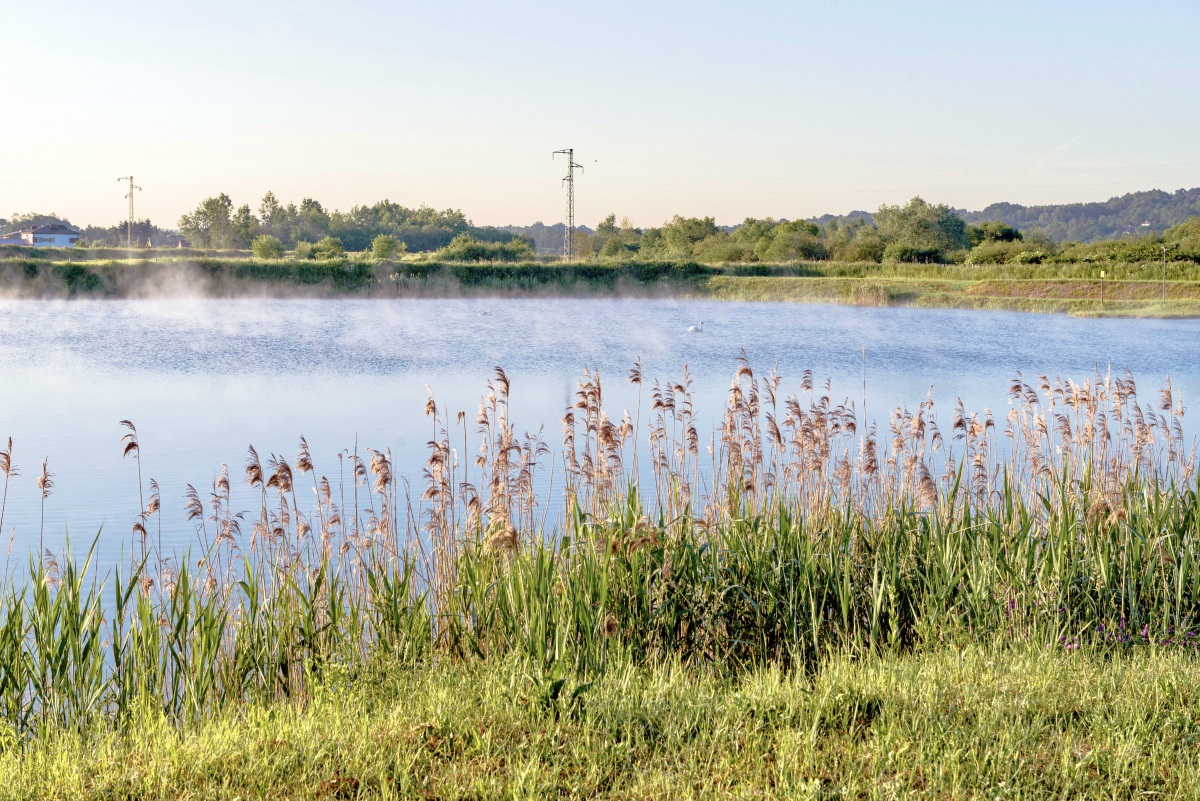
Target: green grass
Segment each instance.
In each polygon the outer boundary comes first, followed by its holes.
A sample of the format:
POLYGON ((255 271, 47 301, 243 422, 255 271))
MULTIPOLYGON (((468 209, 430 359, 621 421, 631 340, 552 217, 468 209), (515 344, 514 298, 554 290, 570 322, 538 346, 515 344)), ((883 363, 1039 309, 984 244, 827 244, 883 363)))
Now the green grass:
POLYGON ((237 706, 184 731, 148 716, 126 732, 62 733, 0 755, 0 797, 98 799, 121 798, 634 798, 645 799, 728 798, 1195 798, 1200 791, 1200 666, 1192 655, 1143 649, 1120 655, 967 645, 910 654, 826 661, 812 674, 763 668, 727 677, 674 665, 641 668, 622 661, 597 677, 566 682, 554 700, 520 663, 503 659, 445 662, 414 669, 381 661, 328 677, 305 703, 237 706))

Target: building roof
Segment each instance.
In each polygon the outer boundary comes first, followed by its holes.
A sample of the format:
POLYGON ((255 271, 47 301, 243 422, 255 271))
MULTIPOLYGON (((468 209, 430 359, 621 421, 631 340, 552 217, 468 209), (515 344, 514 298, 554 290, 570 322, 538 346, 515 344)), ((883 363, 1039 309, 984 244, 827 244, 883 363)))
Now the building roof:
POLYGON ((71 226, 57 223, 47 224, 10 232, 5 234, 0 234, 0 238, 4 238, 18 236, 25 234, 41 234, 45 235, 66 234, 78 235, 80 231, 71 226))

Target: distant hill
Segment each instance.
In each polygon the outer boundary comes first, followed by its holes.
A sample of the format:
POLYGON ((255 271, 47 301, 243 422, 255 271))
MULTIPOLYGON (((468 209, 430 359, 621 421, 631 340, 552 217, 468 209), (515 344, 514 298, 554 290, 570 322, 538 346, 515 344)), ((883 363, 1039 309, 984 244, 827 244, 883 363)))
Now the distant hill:
POLYGON ((997 220, 1026 232, 1038 230, 1057 241, 1075 241, 1088 242, 1161 232, 1192 217, 1200 216, 1200 187, 1171 193, 1155 190, 1127 194, 1101 202, 1037 206, 1026 206, 1010 203, 995 203, 978 212, 956 210, 969 224, 997 220))

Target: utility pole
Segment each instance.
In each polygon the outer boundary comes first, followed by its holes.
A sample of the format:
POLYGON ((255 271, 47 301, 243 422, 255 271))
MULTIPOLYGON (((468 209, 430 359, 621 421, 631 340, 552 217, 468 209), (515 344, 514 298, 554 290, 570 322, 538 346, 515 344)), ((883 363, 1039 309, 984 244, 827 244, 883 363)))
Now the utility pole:
POLYGON ((561 154, 567 155, 568 163, 568 174, 563 180, 567 187, 567 222, 564 240, 564 260, 571 261, 574 256, 574 231, 575 227, 574 216, 574 169, 584 170, 582 165, 575 163, 573 157, 573 147, 552 152, 552 157, 561 154))
POLYGON ((135 220, 134 201, 134 190, 142 191, 140 186, 135 186, 133 176, 117 178, 118 182, 128 181, 129 187, 129 192, 126 196, 129 202, 128 209, 127 247, 132 250, 132 233, 135 220))

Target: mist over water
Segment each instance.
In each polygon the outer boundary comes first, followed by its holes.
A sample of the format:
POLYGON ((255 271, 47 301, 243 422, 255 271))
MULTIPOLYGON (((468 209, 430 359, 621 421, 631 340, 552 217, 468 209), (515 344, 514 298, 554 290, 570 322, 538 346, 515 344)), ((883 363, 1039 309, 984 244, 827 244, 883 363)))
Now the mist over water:
MULTIPOLYGON (((185 300, 68 302, 0 301, 0 440, 12 436, 20 475, 11 482, 2 548, 15 528, 13 557, 23 563, 39 536, 39 495, 33 481, 46 457, 56 486, 46 505, 46 546, 59 549, 68 530, 76 550, 86 547, 102 526, 100 560, 115 560, 138 513, 137 464, 120 456, 121 419, 130 419, 139 427, 143 479, 161 485, 163 539, 182 548, 194 542, 194 526, 184 518, 183 492, 192 482, 204 498, 223 462, 231 467, 235 508, 256 509, 259 495, 240 480, 248 446, 293 460, 301 434, 308 438, 317 470, 337 486, 340 450, 392 449, 397 474, 410 482, 417 498, 433 422, 423 413, 428 386, 441 408, 473 416, 495 366, 502 366, 511 380, 513 421, 519 433, 542 427, 553 452, 559 450, 561 418, 584 368, 600 371, 610 417, 636 406, 639 392, 625 377, 639 356, 646 382, 641 397, 643 426, 649 418, 649 390, 655 380, 676 382, 689 367, 703 442, 720 422, 727 390, 742 349, 759 375, 778 365, 783 396, 795 391, 805 368, 813 371, 818 387, 830 378, 834 402, 849 398, 861 411, 865 362, 867 417, 886 430, 889 411, 898 406, 916 407, 931 391, 946 432, 956 397, 972 411, 990 407, 1002 427, 1009 382, 1019 370, 1030 380, 1040 372, 1082 381, 1098 370, 1133 371, 1144 403, 1169 375, 1186 403, 1200 395, 1200 321, 1094 320, 1030 314, 667 300, 477 299, 401 300, 185 300), (686 331, 704 321, 703 334, 686 331)), ((480 442, 471 424, 468 458, 480 442)), ((556 503, 561 480, 546 488, 556 503)), ((1197 432, 1194 418, 1188 420, 1188 437, 1197 432)))

